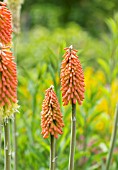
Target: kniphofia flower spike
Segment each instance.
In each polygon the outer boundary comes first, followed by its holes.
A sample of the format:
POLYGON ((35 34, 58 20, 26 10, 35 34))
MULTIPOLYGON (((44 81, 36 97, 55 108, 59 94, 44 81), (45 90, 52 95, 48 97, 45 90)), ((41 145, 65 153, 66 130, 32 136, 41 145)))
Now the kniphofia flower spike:
POLYGON ((2 117, 5 118, 13 114, 14 109, 17 108, 17 91, 16 93, 17 87, 17 78, 16 67, 16 63, 13 61, 14 57, 13 58, 12 53, 9 48, 5 46, 0 43, 0 114, 2 114, 2 117))
POLYGON ((76 56, 77 50, 73 49, 71 45, 69 48, 65 48, 66 52, 63 57, 64 57, 64 60, 62 61, 61 68, 61 76, 60 74, 61 80, 61 89, 62 93, 63 105, 67 105, 71 100, 75 105, 77 100, 80 106, 84 98, 84 86, 85 88, 84 80, 84 76, 83 72, 82 67, 79 60, 77 54, 76 56))
POLYGON ((62 118, 63 117, 61 111, 60 112, 60 107, 58 101, 58 100, 55 93, 53 89, 53 86, 52 86, 46 90, 45 98, 43 102, 41 116, 41 122, 42 132, 43 138, 48 138, 49 134, 54 135, 55 138, 58 138, 58 134, 62 134, 63 132, 62 133, 62 128, 64 125, 62 118))
POLYGON ((11 44, 12 34, 12 25, 11 12, 7 9, 6 4, 7 3, 1 2, 0 2, 0 41, 1 43, 6 45, 11 44))

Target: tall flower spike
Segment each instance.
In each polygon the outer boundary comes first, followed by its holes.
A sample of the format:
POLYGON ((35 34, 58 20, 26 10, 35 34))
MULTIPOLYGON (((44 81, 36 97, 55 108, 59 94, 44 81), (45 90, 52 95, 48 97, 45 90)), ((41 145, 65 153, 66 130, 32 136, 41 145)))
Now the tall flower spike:
POLYGON ((9 49, 9 47, 4 47, 1 43, 0 45, 0 115, 2 112, 2 117, 5 118, 11 115, 13 111, 14 107, 16 107, 17 101, 17 91, 16 93, 17 87, 17 80, 16 65, 14 61, 13 62, 14 56, 13 58, 12 53, 9 49))
POLYGON ((12 36, 11 37, 12 33, 12 27, 11 16, 11 12, 7 9, 6 4, 7 3, 1 2, 0 3, 0 42, 6 45, 11 44, 11 40, 12 36))
POLYGON ((71 48, 73 47, 71 45, 69 48, 65 48, 66 52, 63 57, 64 57, 64 60, 62 61, 61 68, 61 76, 60 74, 61 80, 61 89, 62 93, 63 105, 67 105, 71 100, 75 105, 77 100, 80 106, 84 98, 84 86, 85 88, 84 80, 84 76, 82 68, 79 60, 77 55, 76 54, 77 50, 71 48))
POLYGON ((54 135, 55 138, 58 138, 58 134, 62 134, 63 132, 62 133, 62 128, 64 125, 62 118, 63 117, 61 113, 60 108, 58 101, 58 100, 54 91, 53 90, 53 86, 52 86, 46 90, 45 98, 43 102, 41 116, 41 122, 42 132, 43 138, 48 138, 49 134, 54 135))

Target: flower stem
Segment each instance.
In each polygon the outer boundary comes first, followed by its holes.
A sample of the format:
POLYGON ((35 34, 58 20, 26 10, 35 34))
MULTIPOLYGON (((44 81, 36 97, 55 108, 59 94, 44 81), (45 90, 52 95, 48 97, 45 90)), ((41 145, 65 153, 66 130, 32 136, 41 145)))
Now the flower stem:
POLYGON ((1 147, 2 135, 2 125, 0 121, 0 155, 1 153, 1 147))
POLYGON ((13 169, 16 170, 17 170, 17 134, 16 121, 16 114, 14 114, 14 118, 12 123, 13 135, 12 134, 13 139, 13 143, 14 155, 14 162, 13 167, 14 165, 13 169))
POLYGON ((1 153, 1 148, 2 136, 2 125, 3 127, 2 123, 2 119, 0 115, 0 155, 1 153))
POLYGON ((74 155, 75 149, 76 135, 76 103, 75 105, 72 101, 72 112, 71 127, 71 136, 70 149, 69 164, 69 170, 74 170, 74 155))
MULTIPOLYGON (((14 117, 12 121, 12 134, 13 148, 14 155, 13 159, 14 157, 13 162, 13 170, 17 170, 17 127, 16 123, 17 117, 15 116, 17 116, 15 112, 13 115, 13 117, 14 117)), ((17 49, 18 39, 18 35, 14 33, 13 42, 13 47, 12 51, 13 49, 13 55, 14 53, 16 64, 17 62, 17 49)), ((12 23, 13 25, 13 20, 12 23)))
POLYGON ((117 103, 115 114, 114 125, 112 134, 111 139, 109 153, 108 154, 106 166, 106 170, 109 170, 110 166, 110 164, 112 156, 115 143, 117 130, 118 118, 118 105, 117 103))
POLYGON ((53 135, 50 135, 50 143, 51 141, 50 146, 50 170, 55 170, 55 139, 53 135))
POLYGON ((11 168, 11 155, 10 140, 10 122, 8 118, 5 122, 4 120, 4 136, 5 134, 4 141, 5 139, 4 143, 4 147, 5 157, 4 162, 5 160, 4 165, 4 170, 10 170, 11 168))

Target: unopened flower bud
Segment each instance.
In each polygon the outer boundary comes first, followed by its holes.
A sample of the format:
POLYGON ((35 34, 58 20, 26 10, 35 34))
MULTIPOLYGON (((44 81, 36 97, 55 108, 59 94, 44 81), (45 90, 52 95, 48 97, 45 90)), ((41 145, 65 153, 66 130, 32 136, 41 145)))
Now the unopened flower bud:
POLYGON ((45 98, 43 102, 41 116, 41 120, 42 134, 44 138, 48 138, 49 134, 54 135, 55 138, 57 138, 59 133, 60 135, 64 132, 62 132, 62 128, 64 125, 62 118, 63 117, 61 113, 60 108, 58 101, 58 100, 54 91, 53 92, 53 88, 52 86, 46 90, 45 98))

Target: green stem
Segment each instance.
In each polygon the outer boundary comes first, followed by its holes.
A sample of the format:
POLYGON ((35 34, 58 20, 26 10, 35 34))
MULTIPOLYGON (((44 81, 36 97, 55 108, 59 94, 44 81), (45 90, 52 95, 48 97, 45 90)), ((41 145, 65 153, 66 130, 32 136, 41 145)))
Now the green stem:
POLYGON ((76 104, 72 103, 72 112, 71 127, 71 136, 70 149, 69 164, 69 168, 67 169, 71 170, 74 170, 74 157, 75 149, 76 135, 76 104))
MULTIPOLYGON (((86 151, 87 143, 87 120, 86 122, 87 117, 88 116, 84 115, 84 136, 83 147, 83 151, 86 151)), ((84 158, 85 158, 85 157, 84 156, 84 158)))
POLYGON ((55 170, 55 139, 53 135, 50 135, 50 170, 55 170))
POLYGON ((11 168, 11 155, 10 140, 10 122, 8 118, 4 123, 4 133, 5 137, 4 138, 4 147, 5 157, 4 162, 5 160, 4 165, 4 170, 10 170, 11 168))
MULTIPOLYGON (((13 170, 17 170, 17 135, 16 137, 17 132, 15 131, 17 131, 16 122, 16 113, 13 114, 12 127, 12 132, 13 136, 12 134, 13 146, 14 157, 13 162, 13 170)), ((16 58, 15 59, 17 63, 16 47, 17 45, 17 36, 14 37, 14 42, 13 53, 16 58)))
POLYGON ((36 91, 35 92, 32 96, 32 112, 33 112, 31 125, 32 130, 31 128, 32 134, 32 142, 34 139, 34 135, 35 127, 35 123, 36 109, 36 101, 37 103, 36 98, 37 92, 37 88, 36 86, 36 91))
POLYGON ((1 153, 1 148, 2 136, 2 130, 3 122, 1 116, 0 117, 0 155, 1 153))
MULTIPOLYGON (((17 170, 17 133, 16 118, 16 114, 15 112, 13 116, 14 118, 12 122, 12 132, 13 136, 12 134, 13 146, 14 157, 13 162, 13 170, 17 170)), ((17 49, 18 39, 18 35, 16 34, 14 34, 13 43, 13 47, 12 51, 13 49, 13 54, 15 57, 15 61, 17 64, 17 49)))
POLYGON ((16 170, 17 170, 17 134, 16 121, 16 114, 14 114, 14 118, 12 124, 13 134, 12 138, 13 136, 13 142, 14 156, 14 162, 13 167, 14 165, 13 169, 16 170))
POLYGON ((110 164, 112 156, 115 143, 117 130, 118 118, 118 104, 117 104, 115 113, 114 126, 111 139, 109 153, 108 154, 106 166, 106 170, 109 170, 110 166, 110 164))
POLYGON ((1 147, 2 135, 2 125, 0 121, 0 155, 1 153, 1 147))

